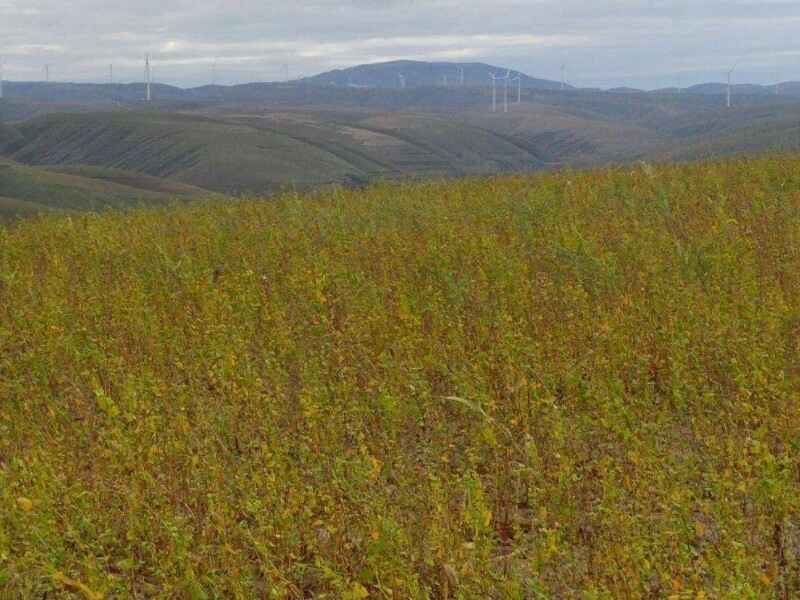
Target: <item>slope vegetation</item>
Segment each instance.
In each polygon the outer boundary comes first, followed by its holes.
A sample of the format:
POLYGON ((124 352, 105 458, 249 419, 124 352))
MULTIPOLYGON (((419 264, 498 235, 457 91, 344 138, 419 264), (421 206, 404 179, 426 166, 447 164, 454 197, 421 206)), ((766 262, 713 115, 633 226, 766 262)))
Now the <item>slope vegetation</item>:
POLYGON ((56 210, 61 211, 73 211, 96 210, 160 204, 167 204, 173 200, 216 196, 212 192, 155 178, 109 169, 79 168, 56 170, 38 167, 29 167, 0 158, 0 218, 5 219, 26 214, 56 210))
MULTIPOLYGON (((739 106, 727 111, 711 96, 565 92, 534 90, 506 113, 490 113, 491 98, 479 95, 477 105, 449 111, 413 110, 393 111, 352 108, 340 105, 325 109, 284 109, 278 106, 224 105, 175 111, 157 107, 150 110, 90 112, 41 116, 0 130, 0 153, 15 161, 33 166, 110 168, 231 194, 269 194, 289 188, 303 190, 341 184, 360 185, 386 179, 432 178, 528 171, 565 166, 593 166, 639 160, 682 159, 800 148, 797 124, 800 120, 800 104, 770 97, 772 104, 739 106)), ((432 89, 425 92, 447 96, 450 90, 432 89)))
POLYGON ((172 179, 181 182, 222 191, 272 191, 301 179, 310 186, 343 180, 352 170, 349 164, 336 156, 278 133, 260 131, 246 125, 200 117, 152 111, 136 113, 92 113, 77 115, 51 115, 24 123, 17 128, 26 137, 26 143, 11 156, 23 163, 42 165, 82 165, 108 167, 172 179))
POLYGON ((173 598, 662 598, 792 598, 800 595, 800 453, 800 159, 795 157, 378 187, 262 202, 232 202, 22 222, 0 232, 0 597, 173 598))
POLYGON ((212 117, 158 112, 120 113, 105 112, 76 115, 50 115, 21 124, 16 128, 26 139, 10 156, 15 160, 36 166, 90 165, 115 168, 167 178, 205 188, 229 192, 271 192, 290 186, 306 188, 339 183, 363 182, 386 177, 463 175, 535 168, 543 164, 534 154, 502 137, 451 118, 423 114, 379 115, 372 113, 321 115, 317 113, 263 117, 258 115, 224 115, 212 117))

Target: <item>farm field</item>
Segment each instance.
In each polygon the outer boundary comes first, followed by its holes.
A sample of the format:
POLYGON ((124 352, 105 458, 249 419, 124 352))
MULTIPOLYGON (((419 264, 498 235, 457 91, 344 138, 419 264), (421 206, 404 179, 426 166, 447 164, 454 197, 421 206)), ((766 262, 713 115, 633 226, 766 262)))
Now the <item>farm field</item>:
POLYGON ((664 166, 638 165, 600 170, 422 183, 383 183, 365 189, 138 209, 122 213, 41 216, 0 227, 0 598, 272 598, 277 599, 792 598, 800 589, 800 157, 777 156, 664 166))

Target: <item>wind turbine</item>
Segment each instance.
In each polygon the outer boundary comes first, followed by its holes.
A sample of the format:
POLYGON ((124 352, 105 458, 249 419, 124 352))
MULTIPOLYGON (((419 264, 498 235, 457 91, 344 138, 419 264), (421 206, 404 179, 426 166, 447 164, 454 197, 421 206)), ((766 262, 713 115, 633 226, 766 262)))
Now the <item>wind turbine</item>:
POLYGON ((0 58, 0 99, 1 101, 4 97, 3 87, 4 73, 4 67, 2 58, 0 58))
POLYGON ((566 64, 562 64, 561 67, 561 89, 562 91, 566 89, 566 75, 565 77, 566 69, 566 64))
POLYGON ((151 102, 152 97, 151 92, 151 74, 150 55, 146 53, 145 60, 145 86, 146 90, 145 97, 146 102, 151 102))
POLYGON ((517 82, 517 97, 516 104, 521 104, 521 74, 517 73, 516 77, 511 80, 517 82))
POLYGON ((727 108, 731 109, 732 105, 732 97, 731 99, 732 86, 731 82, 733 73, 737 67, 739 63, 737 62, 727 73, 727 83, 726 104, 727 108))
POLYGON ((404 74, 398 74, 400 89, 406 89, 406 78, 404 74))
POLYGON ((465 83, 465 70, 463 66, 459 66, 459 85, 463 87, 465 83))
POLYGON ((50 66, 49 64, 45 64, 43 68, 45 78, 45 82, 49 82, 50 80, 50 66))
POLYGON ((509 113, 508 104, 508 94, 510 78, 511 72, 509 68, 504 79, 504 113, 509 113))
POLYGON ((498 78, 496 74, 492 73, 490 75, 492 82, 492 112, 495 113, 497 112, 497 101, 496 84, 498 78))
POLYGON ((114 81, 113 66, 113 64, 109 64, 109 84, 112 85, 113 85, 114 81))

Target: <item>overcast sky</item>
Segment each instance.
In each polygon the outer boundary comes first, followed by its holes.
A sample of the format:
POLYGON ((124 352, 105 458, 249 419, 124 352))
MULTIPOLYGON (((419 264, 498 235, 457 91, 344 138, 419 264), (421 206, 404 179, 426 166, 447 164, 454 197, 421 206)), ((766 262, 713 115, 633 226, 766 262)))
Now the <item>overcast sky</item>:
POLYGON ((649 88, 723 80, 725 72, 738 62, 736 80, 760 83, 800 79, 800 0, 248 0, 0 0, 0 53, 8 80, 39 80, 47 63, 54 81, 106 81, 111 62, 118 81, 141 81, 144 53, 153 54, 155 80, 185 86, 210 83, 215 62, 218 84, 281 79, 288 63, 292 78, 362 63, 405 58, 423 60, 480 61, 510 67, 536 77, 560 79, 560 64, 567 63, 567 79, 576 86, 633 86, 649 88))

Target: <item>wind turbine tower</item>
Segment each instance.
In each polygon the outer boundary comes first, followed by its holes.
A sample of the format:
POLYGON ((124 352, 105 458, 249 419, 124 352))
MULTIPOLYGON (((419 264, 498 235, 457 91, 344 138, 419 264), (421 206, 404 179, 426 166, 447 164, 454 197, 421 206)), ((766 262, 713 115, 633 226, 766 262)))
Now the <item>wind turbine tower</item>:
POLYGON ((504 113, 509 113, 508 104, 508 96, 510 77, 510 70, 508 70, 504 79, 504 113))
POLYGON ((114 81, 113 66, 113 64, 109 64, 109 84, 112 85, 113 85, 114 81))
POLYGON ((465 83, 465 70, 463 66, 462 66, 460 67, 459 68, 459 85, 463 87, 465 83))
POLYGON ((406 79, 405 75, 401 74, 399 74, 398 79, 399 77, 399 81, 400 89, 406 89, 406 79))
POLYGON ((151 85, 152 79, 151 72, 150 55, 146 53, 145 62, 145 83, 146 91, 145 98, 146 102, 150 103, 152 98, 151 91, 151 85))
POLYGON ((490 74, 492 82, 492 112, 495 113, 497 112, 497 100, 496 85, 498 77, 494 73, 490 74))
POLYGON ((0 58, 0 99, 1 101, 4 97, 3 86, 4 75, 4 71, 2 58, 0 58))
POLYGON ((516 77, 511 81, 517 81, 517 97, 516 104, 521 104, 521 74, 517 73, 516 77))
POLYGON ((561 89, 562 91, 566 89, 566 64, 562 64, 561 67, 561 89))
POLYGON ((45 82, 49 82, 50 80, 50 66, 49 64, 45 64, 43 70, 44 70, 45 82))
POLYGON ((732 106, 732 75, 735 70, 737 65, 734 65, 727 73, 727 80, 726 101, 726 105, 729 110, 732 106))

